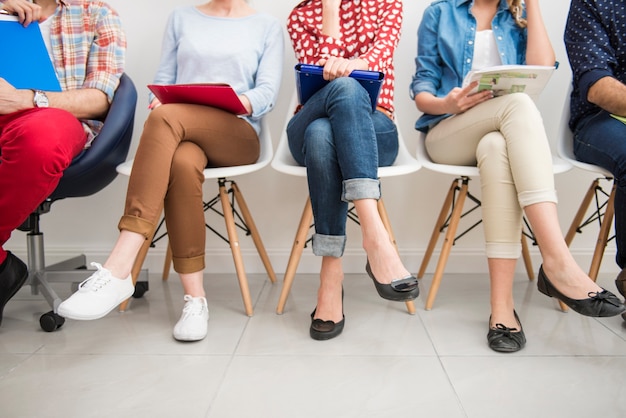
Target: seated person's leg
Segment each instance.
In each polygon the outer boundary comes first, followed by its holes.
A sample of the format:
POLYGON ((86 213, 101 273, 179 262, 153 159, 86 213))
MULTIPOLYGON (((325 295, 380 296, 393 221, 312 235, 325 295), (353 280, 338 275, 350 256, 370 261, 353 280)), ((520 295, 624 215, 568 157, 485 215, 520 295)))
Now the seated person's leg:
POLYGON ((0 120, 0 125, 3 129, 0 138, 0 211, 0 287, 0 323, 5 304, 22 286, 28 276, 26 265, 20 260, 2 247, 16 228, 54 191, 64 171, 78 153, 83 149, 86 139, 86 135, 80 122, 68 112, 56 109, 36 109, 3 116, 0 120))
POLYGON ((605 110, 600 112, 587 118, 581 122, 574 136, 574 151, 577 159, 583 162, 594 164, 609 170, 614 176, 617 187, 614 201, 615 213, 615 231, 617 252, 616 257, 616 263, 622 270, 616 280, 617 290, 626 297, 626 124, 612 117, 605 110))

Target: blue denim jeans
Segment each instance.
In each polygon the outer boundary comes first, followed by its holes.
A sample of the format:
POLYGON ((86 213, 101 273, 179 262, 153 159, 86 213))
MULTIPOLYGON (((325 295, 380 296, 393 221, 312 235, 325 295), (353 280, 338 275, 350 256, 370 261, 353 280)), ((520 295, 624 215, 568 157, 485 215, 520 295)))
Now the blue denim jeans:
POLYGON ((342 77, 332 81, 310 98, 298 113, 293 116, 287 127, 287 132, 290 150, 296 161, 307 168, 307 178, 315 225, 315 233, 313 237, 313 251, 315 255, 341 257, 345 248, 348 202, 360 199, 380 199, 380 184, 377 174, 377 167, 392 165, 398 153, 398 133, 394 122, 380 111, 372 111, 370 99, 365 89, 354 78, 342 77))
POLYGON ((612 117, 606 111, 601 111, 596 114, 587 117, 580 121, 574 133, 574 152, 578 160, 605 168, 613 174, 617 186, 615 198, 615 223, 617 252, 616 262, 620 268, 626 267, 626 125, 612 117))

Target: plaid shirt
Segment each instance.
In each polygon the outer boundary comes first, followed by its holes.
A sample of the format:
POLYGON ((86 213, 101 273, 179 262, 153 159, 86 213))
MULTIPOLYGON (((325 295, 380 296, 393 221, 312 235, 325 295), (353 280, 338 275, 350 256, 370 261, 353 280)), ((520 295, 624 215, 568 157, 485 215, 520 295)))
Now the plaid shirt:
MULTIPOLYGON (((102 1, 79 0, 59 0, 60 6, 54 16, 51 25, 51 41, 54 63, 63 91, 83 88, 93 88, 104 91, 110 103, 124 69, 126 41, 118 14, 112 8, 102 1)), ((102 128, 102 122, 94 120, 83 120, 88 136, 88 145, 102 128)))
MULTIPOLYGON (((102 1, 82 0, 58 0, 59 6, 52 17, 51 28, 51 43, 54 65, 63 91, 85 88, 93 88, 104 91, 110 103, 124 69, 126 40, 118 14, 112 8, 102 1)), ((97 120, 81 120, 88 136, 87 146, 91 143, 102 127, 102 122, 97 120)))

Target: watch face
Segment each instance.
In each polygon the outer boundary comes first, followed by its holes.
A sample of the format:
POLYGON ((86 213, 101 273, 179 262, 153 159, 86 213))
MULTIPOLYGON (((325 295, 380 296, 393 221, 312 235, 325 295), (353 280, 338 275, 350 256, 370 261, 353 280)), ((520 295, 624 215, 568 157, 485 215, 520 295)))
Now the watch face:
POLYGON ((40 91, 36 91, 34 97, 34 103, 36 107, 40 108, 44 108, 49 106, 49 103, 48 98, 44 92, 40 91))

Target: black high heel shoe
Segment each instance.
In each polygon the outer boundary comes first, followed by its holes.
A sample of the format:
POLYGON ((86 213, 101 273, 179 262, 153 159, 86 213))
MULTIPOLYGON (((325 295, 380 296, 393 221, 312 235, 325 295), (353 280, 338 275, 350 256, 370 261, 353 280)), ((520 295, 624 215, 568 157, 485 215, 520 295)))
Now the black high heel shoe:
POLYGON ((600 292, 589 292, 587 299, 571 299, 564 295, 554 287, 545 274, 542 265, 539 271, 537 285, 540 292, 550 297, 554 297, 560 300, 573 310, 582 315, 593 317, 608 317, 615 316, 625 311, 626 308, 617 296, 605 289, 600 292))
POLYGON ((419 295, 418 279, 414 276, 410 274, 403 278, 395 279, 389 284, 382 284, 376 279, 372 272, 368 260, 365 268, 368 275, 374 282, 377 292, 382 298, 393 301, 407 301, 416 299, 419 295))
MULTIPOLYGON (((331 339, 336 337, 342 333, 344 327, 345 321, 345 315, 343 315, 343 306, 342 309, 342 320, 336 323, 330 320, 314 319, 317 307, 311 314, 311 318, 310 335, 312 339, 322 341, 331 339)), ((343 287, 342 289, 342 306, 343 304, 343 287)))
POLYGON ((509 353, 519 351, 525 346, 526 340, 523 328, 516 312, 514 310, 514 315, 516 320, 519 325, 519 330, 516 328, 509 328, 500 323, 495 324, 495 328, 491 328, 491 315, 489 319, 489 330, 487 335, 489 347, 493 350, 499 352, 504 352, 509 353))

